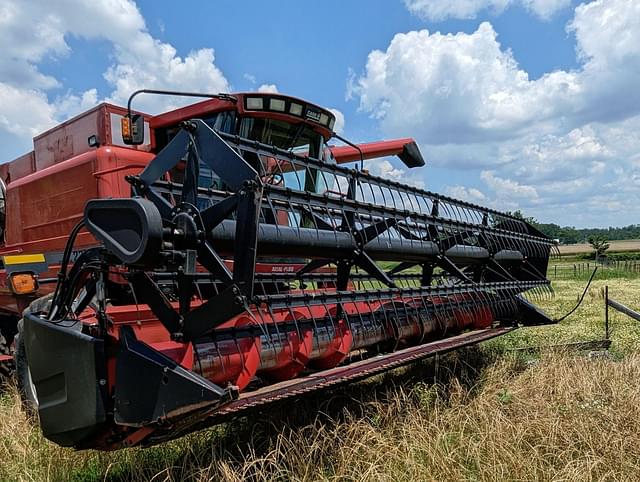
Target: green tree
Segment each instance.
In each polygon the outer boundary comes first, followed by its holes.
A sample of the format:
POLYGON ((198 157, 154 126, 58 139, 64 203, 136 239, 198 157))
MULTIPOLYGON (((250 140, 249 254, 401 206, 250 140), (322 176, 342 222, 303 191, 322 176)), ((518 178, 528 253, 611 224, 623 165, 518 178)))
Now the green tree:
POLYGON ((607 239, 602 236, 599 235, 595 236, 590 236, 588 239, 589 244, 591 245, 594 250, 596 261, 600 258, 605 256, 606 251, 609 249, 610 245, 607 240, 607 239))

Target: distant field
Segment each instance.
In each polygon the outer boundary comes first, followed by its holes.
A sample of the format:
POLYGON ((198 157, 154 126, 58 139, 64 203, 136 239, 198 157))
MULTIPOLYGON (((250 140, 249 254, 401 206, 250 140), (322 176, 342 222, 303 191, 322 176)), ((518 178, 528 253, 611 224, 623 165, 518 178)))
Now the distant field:
MULTIPOLYGON (((609 241, 610 247, 608 252, 619 252, 640 251, 640 240, 636 239, 637 240, 627 240, 609 241)), ((560 254, 563 255, 572 255, 584 253, 589 253, 593 251, 593 249, 590 244, 586 243, 578 244, 563 245, 559 246, 560 254)))

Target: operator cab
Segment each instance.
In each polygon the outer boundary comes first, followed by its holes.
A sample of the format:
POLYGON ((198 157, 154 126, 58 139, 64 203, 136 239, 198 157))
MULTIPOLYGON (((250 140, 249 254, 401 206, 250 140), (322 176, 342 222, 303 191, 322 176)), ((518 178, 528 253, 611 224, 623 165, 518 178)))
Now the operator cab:
POLYGON ((335 120, 334 114, 327 110, 302 100, 278 94, 252 94, 221 95, 216 98, 175 110, 152 118, 151 127, 155 134, 155 147, 157 151, 161 150, 177 132, 181 121, 196 118, 204 120, 210 127, 225 133, 236 135, 316 158, 320 158, 326 142, 332 137, 335 120))
MULTIPOLYGON (((332 137, 335 118, 334 114, 327 110, 302 100, 278 94, 251 93, 247 94, 221 95, 214 99, 201 102, 150 118, 150 126, 154 136, 153 145, 155 153, 161 151, 180 130, 180 123, 185 120, 196 118, 202 119, 209 127, 223 133, 235 135, 286 150, 298 155, 335 162, 327 145, 328 140, 332 137)), ((309 170, 273 175, 269 182, 284 185, 293 189, 317 192, 326 187, 313 176, 306 176, 309 170)), ((223 190, 227 188, 214 173, 204 165, 201 165, 199 183, 201 187, 223 190)), ((245 159, 262 175, 269 176, 269 165, 250 157, 245 159)), ((172 179, 181 183, 183 176, 178 167, 171 172, 172 179)))

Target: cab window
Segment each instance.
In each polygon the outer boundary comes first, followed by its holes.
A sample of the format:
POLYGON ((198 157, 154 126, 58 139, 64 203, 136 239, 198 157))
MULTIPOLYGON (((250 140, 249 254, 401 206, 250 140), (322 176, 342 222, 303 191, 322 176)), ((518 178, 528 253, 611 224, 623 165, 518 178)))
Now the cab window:
POLYGON ((316 132, 306 124, 302 123, 294 124, 284 121, 266 118, 256 118, 246 117, 241 119, 239 136, 243 137, 278 147, 282 149, 289 150, 299 155, 304 155, 315 158, 319 158, 322 150, 323 142, 322 136, 316 132))

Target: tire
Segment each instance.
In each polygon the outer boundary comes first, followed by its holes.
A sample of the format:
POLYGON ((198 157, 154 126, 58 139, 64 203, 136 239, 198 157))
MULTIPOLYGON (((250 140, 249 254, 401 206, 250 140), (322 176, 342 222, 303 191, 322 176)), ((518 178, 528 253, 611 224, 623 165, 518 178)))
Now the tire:
MULTIPOLYGON (((37 414, 38 404, 38 398, 36 390, 32 380, 27 357, 23 333, 24 319, 20 319, 17 326, 18 332, 15 337, 15 353, 14 357, 15 363, 15 377, 25 410, 29 413, 33 415, 37 414)), ((50 294, 33 301, 25 311, 34 312, 48 312, 49 310, 53 294, 50 294)))
POLYGON ((33 384, 27 358, 23 334, 23 318, 18 323, 18 333, 15 338, 15 375, 16 381, 25 410, 30 414, 36 414, 38 407, 38 399, 34 384, 33 384))
MULTIPOLYGON (((13 379, 15 375, 15 360, 11 360, 0 363, 0 383, 10 383, 13 379)), ((0 354, 13 356, 14 354, 12 351, 11 343, 8 342, 4 335, 0 332, 0 354)))

